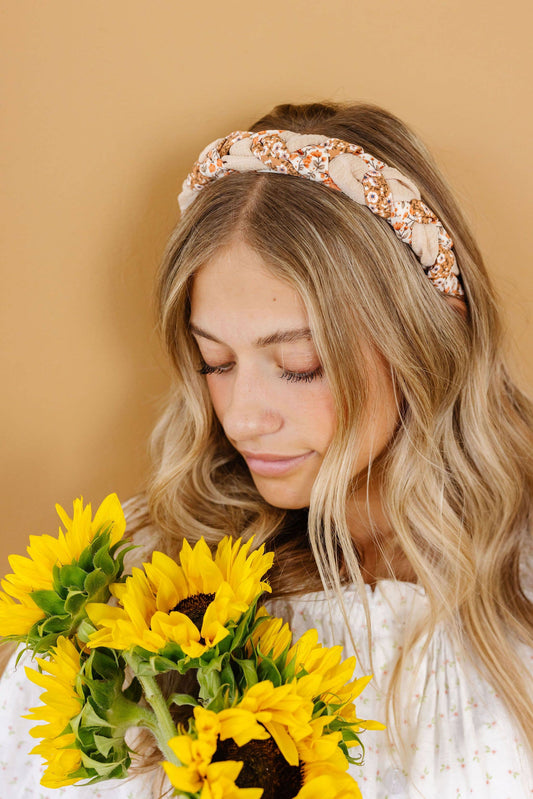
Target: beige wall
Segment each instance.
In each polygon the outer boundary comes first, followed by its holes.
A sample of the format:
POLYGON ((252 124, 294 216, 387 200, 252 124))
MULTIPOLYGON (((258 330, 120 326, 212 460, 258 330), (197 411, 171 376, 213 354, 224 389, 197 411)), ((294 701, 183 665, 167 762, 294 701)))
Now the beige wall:
POLYGON ((501 297, 518 378, 524 387, 533 386, 532 319, 533 291, 531 197, 533 183, 531 85, 531 2, 462 0, 382 0, 372 3, 359 0, 271 0, 267 4, 205 0, 1 0, 0 69, 7 117, 2 124, 0 150, 2 165, 1 403, 2 441, 0 572, 7 571, 7 552, 23 552, 29 533, 56 532, 54 502, 68 506, 81 493, 95 505, 113 489, 124 499, 141 487, 147 463, 146 441, 168 378, 153 329, 150 302, 152 278, 167 235, 177 217, 176 194, 197 151, 213 138, 250 122, 280 101, 303 102, 321 98, 370 100, 385 106, 413 125, 431 147, 468 212, 501 297))

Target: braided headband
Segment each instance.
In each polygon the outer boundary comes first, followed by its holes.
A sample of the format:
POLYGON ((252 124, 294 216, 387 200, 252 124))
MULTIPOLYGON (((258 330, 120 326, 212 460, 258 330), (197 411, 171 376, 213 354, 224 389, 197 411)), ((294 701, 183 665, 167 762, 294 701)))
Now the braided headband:
POLYGON ((459 271, 453 251, 453 241, 438 218, 421 199, 419 190, 412 180, 364 151, 361 147, 338 139, 316 134, 299 134, 284 130, 267 130, 262 132, 236 131, 209 144, 201 153, 191 172, 186 179, 178 199, 182 212, 188 207, 201 189, 213 180, 235 172, 264 171, 304 177, 341 191, 357 203, 364 205, 391 225, 398 238, 410 246, 418 258, 427 276, 438 290, 446 294, 460 297, 464 295, 459 271))

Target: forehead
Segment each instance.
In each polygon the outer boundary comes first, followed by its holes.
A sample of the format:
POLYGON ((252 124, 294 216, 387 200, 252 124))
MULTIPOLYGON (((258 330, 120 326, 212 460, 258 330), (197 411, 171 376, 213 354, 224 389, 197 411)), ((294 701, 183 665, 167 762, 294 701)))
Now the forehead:
POLYGON ((273 325, 275 329, 289 325, 293 327, 304 327, 308 325, 308 315, 302 298, 296 289, 273 274, 258 254, 244 243, 238 242, 221 251, 198 271, 193 280, 191 290, 191 325, 209 330, 215 325, 234 334, 238 332, 253 334, 254 338, 272 333, 273 325))

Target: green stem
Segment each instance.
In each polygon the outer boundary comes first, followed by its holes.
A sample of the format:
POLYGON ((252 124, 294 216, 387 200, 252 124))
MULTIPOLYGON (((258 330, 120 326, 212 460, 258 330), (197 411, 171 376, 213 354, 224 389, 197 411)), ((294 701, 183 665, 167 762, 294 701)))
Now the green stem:
POLYGON ((154 677, 146 675, 140 675, 137 671, 134 659, 130 657, 129 653, 125 652, 123 654, 126 661, 141 684, 145 698, 152 708, 157 723, 154 725, 146 722, 145 724, 153 733, 163 754, 168 761, 178 766, 182 765, 172 750, 168 745, 168 741, 178 734, 171 716, 166 702, 154 677))

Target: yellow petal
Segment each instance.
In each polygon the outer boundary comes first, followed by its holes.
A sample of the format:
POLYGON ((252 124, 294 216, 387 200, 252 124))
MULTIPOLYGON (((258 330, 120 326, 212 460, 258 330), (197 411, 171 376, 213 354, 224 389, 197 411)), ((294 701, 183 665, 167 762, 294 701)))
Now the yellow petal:
POLYGON ((162 765, 172 785, 179 790, 194 793, 200 790, 202 786, 202 779, 193 771, 184 767, 179 767, 169 762, 163 762, 162 765))
POLYGON ((126 528, 126 522, 121 504, 115 492, 106 497, 100 505, 94 517, 92 524, 92 529, 93 537, 103 528, 107 528, 110 523, 112 523, 110 542, 113 545, 123 538, 126 528))
POLYGON ((220 724, 220 739, 224 740, 228 738, 233 738, 239 747, 243 746, 251 740, 254 739, 264 740, 270 737, 268 731, 256 719, 253 713, 239 708, 228 708, 217 713, 220 724))
POLYGON ((87 603, 86 608, 87 615, 93 624, 97 627, 104 624, 108 625, 120 619, 126 619, 127 615, 122 608, 118 608, 104 603, 87 603))
POLYGON ((207 738, 211 740, 216 741, 218 737, 222 720, 219 714, 215 713, 200 706, 194 707, 194 716, 196 725, 196 729, 199 736, 207 738))
POLYGON ((188 765, 191 761, 192 757, 192 743, 191 738, 187 735, 182 735, 171 738, 167 743, 182 764, 188 765))
POLYGON ((45 618, 42 610, 34 605, 33 607, 17 604, 6 597, 0 595, 0 636, 23 636, 27 634, 35 623, 45 618))
POLYGON ((293 739, 288 733, 284 725, 273 722, 265 722, 265 726, 272 737, 275 741, 281 753, 289 764, 293 766, 297 766, 299 761, 298 751, 295 743, 293 739))

